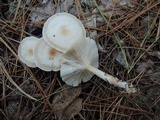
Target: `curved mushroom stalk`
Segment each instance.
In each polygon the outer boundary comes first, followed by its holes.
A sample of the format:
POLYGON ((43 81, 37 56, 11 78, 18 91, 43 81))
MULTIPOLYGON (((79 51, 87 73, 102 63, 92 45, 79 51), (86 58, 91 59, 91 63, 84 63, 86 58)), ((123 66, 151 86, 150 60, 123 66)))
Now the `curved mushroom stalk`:
POLYGON ((136 92, 136 89, 131 86, 126 82, 124 82, 98 69, 98 49, 96 44, 94 40, 87 38, 83 41, 82 42, 80 41, 75 44, 63 55, 62 60, 61 67, 61 71, 60 69, 62 79, 66 84, 74 86, 78 86, 81 82, 85 82, 89 81, 94 74, 113 85, 126 89, 126 92, 130 93, 133 92, 133 93, 136 92))
POLYGON ((119 78, 114 77, 111 75, 109 75, 109 74, 102 71, 94 67, 89 65, 89 66, 86 67, 86 69, 90 71, 105 81, 109 82, 111 84, 119 87, 122 88, 126 89, 126 92, 129 93, 135 93, 136 91, 136 90, 131 83, 130 86, 128 83, 118 79, 119 78))

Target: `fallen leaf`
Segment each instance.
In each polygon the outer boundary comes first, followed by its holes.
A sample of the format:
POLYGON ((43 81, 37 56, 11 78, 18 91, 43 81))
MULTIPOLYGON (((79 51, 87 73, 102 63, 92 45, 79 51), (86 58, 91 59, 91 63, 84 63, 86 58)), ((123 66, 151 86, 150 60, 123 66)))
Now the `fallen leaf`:
POLYGON ((57 7, 56 12, 56 13, 61 12, 69 12, 70 14, 70 8, 75 6, 72 4, 74 4, 74 0, 60 0, 61 2, 60 1, 60 6, 57 7))
MULTIPOLYGON (((86 21, 85 25, 88 27, 95 27, 96 28, 97 27, 96 22, 96 14, 91 15, 86 17, 86 21)), ((88 36, 93 39, 97 36, 97 30, 92 30, 86 29, 86 32, 87 36, 88 36)))
POLYGON ((16 119, 16 113, 18 109, 19 101, 15 100, 11 100, 13 101, 9 101, 7 108, 9 118, 12 119, 16 119))
POLYGON ((52 102, 55 113, 59 120, 68 120, 73 116, 77 114, 82 108, 82 99, 78 98, 78 97, 81 92, 81 87, 69 87, 68 85, 64 85, 66 86, 63 86, 62 90, 63 91, 55 95, 53 100, 52 102))
POLYGON ((112 7, 118 5, 130 7, 135 7, 133 3, 137 2, 137 0, 101 0, 102 4, 105 4, 107 8, 111 7, 112 5, 112 7))
POLYGON ((81 2, 81 4, 85 4, 86 5, 90 7, 88 8, 94 8, 95 6, 93 0, 80 0, 81 2))
POLYGON ((81 109, 82 111, 82 99, 78 98, 74 100, 69 106, 70 107, 67 107, 64 114, 63 113, 63 118, 61 119, 66 120, 70 119, 78 113, 80 112, 81 109))
POLYGON ((55 7, 53 3, 53 0, 48 0, 48 1, 44 3, 46 4, 42 4, 41 6, 34 7, 32 10, 31 15, 30 13, 30 18, 32 22, 38 22, 44 20, 46 20, 49 16, 53 15, 55 11, 55 7))
POLYGON ((118 52, 115 54, 115 58, 117 62, 118 61, 124 68, 127 68, 126 64, 126 60, 125 60, 123 55, 122 52, 118 52))
POLYGON ((22 105, 19 100, 13 99, 11 100, 9 100, 7 106, 7 110, 9 119, 11 120, 22 119, 20 120, 25 119, 26 119, 29 113, 29 110, 26 104, 22 105))
POLYGON ((142 63, 139 63, 136 69, 136 72, 140 73, 144 71, 148 66, 149 65, 145 62, 140 62, 142 63))
POLYGON ((149 67, 154 64, 153 63, 151 60, 147 60, 146 62, 142 62, 138 63, 138 65, 136 69, 136 72, 140 73, 144 71, 149 67))
MULTIPOLYGON (((138 0, 101 0, 101 2, 99 6, 99 8, 101 11, 105 11, 103 12, 106 16, 110 17, 118 15, 122 15, 126 13, 127 11, 128 13, 128 7, 129 9, 132 8, 136 7, 134 3, 138 2, 136 1, 138 0), (125 8, 127 9, 124 9, 125 8)), ((97 20, 98 19, 99 19, 101 18, 98 18, 102 16, 98 16, 97 20)), ((103 18, 101 22, 105 22, 103 20, 103 18)))

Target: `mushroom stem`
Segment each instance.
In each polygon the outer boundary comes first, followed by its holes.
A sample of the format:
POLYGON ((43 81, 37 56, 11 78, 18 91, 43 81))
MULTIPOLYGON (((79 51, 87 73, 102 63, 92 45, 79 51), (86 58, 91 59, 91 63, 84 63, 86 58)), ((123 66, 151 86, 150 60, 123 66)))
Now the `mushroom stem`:
POLYGON ((109 74, 102 71, 92 66, 89 65, 85 68, 96 75, 105 81, 109 82, 111 84, 119 87, 122 88, 127 89, 125 90, 129 93, 134 92, 132 93, 136 92, 136 90, 131 83, 131 85, 130 85, 126 82, 122 82, 124 81, 117 79, 119 78, 114 77, 111 75, 109 75, 109 74))

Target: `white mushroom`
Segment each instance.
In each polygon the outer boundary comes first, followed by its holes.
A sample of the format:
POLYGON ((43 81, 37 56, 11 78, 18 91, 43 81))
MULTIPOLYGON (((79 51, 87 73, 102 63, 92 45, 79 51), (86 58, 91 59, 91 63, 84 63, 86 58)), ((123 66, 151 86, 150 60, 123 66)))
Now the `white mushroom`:
POLYGON ((86 82, 91 79, 91 77, 95 74, 86 69, 87 65, 91 65, 95 67, 96 68, 98 68, 98 50, 94 40, 90 39, 91 38, 86 38, 86 42, 78 42, 71 47, 63 56, 62 61, 60 73, 61 73, 62 80, 68 84, 69 85, 78 86, 82 81, 85 82, 86 82), (81 47, 78 46, 80 45, 81 47))
POLYGON ((56 50, 50 46, 45 42, 43 38, 40 38, 40 39, 36 44, 34 48, 34 59, 37 66, 41 69, 45 71, 56 71, 60 70, 61 63, 61 59, 62 53, 56 50))
POLYGON ((94 41, 90 39, 86 39, 86 41, 82 41, 84 42, 79 41, 75 44, 64 54, 62 59, 61 70, 60 69, 62 80, 68 84, 68 85, 77 86, 83 81, 84 82, 88 81, 94 74, 113 85, 117 86, 121 88, 125 88, 127 91, 128 92, 135 92, 135 89, 133 88, 129 88, 133 86, 129 86, 127 82, 123 82, 112 76, 104 72, 97 69, 98 65, 98 49, 96 45, 95 41, 94 41))
POLYGON ((21 41, 19 46, 18 49, 18 56, 20 60, 28 66, 31 67, 37 67, 34 61, 33 53, 33 49, 38 39, 39 38, 33 37, 27 37, 25 38, 21 41))
POLYGON ((58 13, 52 16, 45 22, 42 33, 43 33, 43 37, 46 42, 51 46, 56 49, 64 53, 65 52, 71 47, 71 45, 77 41, 85 39, 86 32, 84 27, 80 20, 79 20, 74 16, 68 13, 58 13))

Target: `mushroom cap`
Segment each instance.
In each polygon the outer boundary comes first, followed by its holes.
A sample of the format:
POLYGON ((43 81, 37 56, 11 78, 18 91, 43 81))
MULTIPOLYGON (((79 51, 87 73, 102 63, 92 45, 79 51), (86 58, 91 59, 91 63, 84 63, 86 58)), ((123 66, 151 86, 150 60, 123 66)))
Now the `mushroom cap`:
POLYGON ((83 41, 79 41, 75 44, 63 55, 62 60, 60 74, 62 78, 62 79, 66 84, 74 86, 78 86, 82 81, 85 82, 89 81, 94 74, 87 70, 86 67, 89 65, 94 66, 92 67, 98 68, 98 49, 96 44, 95 41, 89 38, 87 38, 83 41))
POLYGON ((34 53, 34 59, 37 66, 41 69, 45 71, 56 71, 60 70, 61 62, 62 53, 56 50, 50 46, 45 42, 43 38, 40 38, 35 45, 33 53, 34 53))
POLYGON ((34 61, 33 53, 33 49, 38 39, 39 38, 33 37, 27 37, 23 39, 20 43, 20 44, 18 48, 18 56, 21 61, 27 65, 27 66, 31 67, 35 68, 33 67, 37 67, 34 61))
POLYGON ((58 13, 52 16, 45 22, 42 33, 43 35, 44 40, 51 46, 56 49, 64 53, 65 52, 69 49, 72 44, 76 41, 85 39, 86 32, 84 27, 80 20, 79 20, 74 16, 68 13, 58 13))

